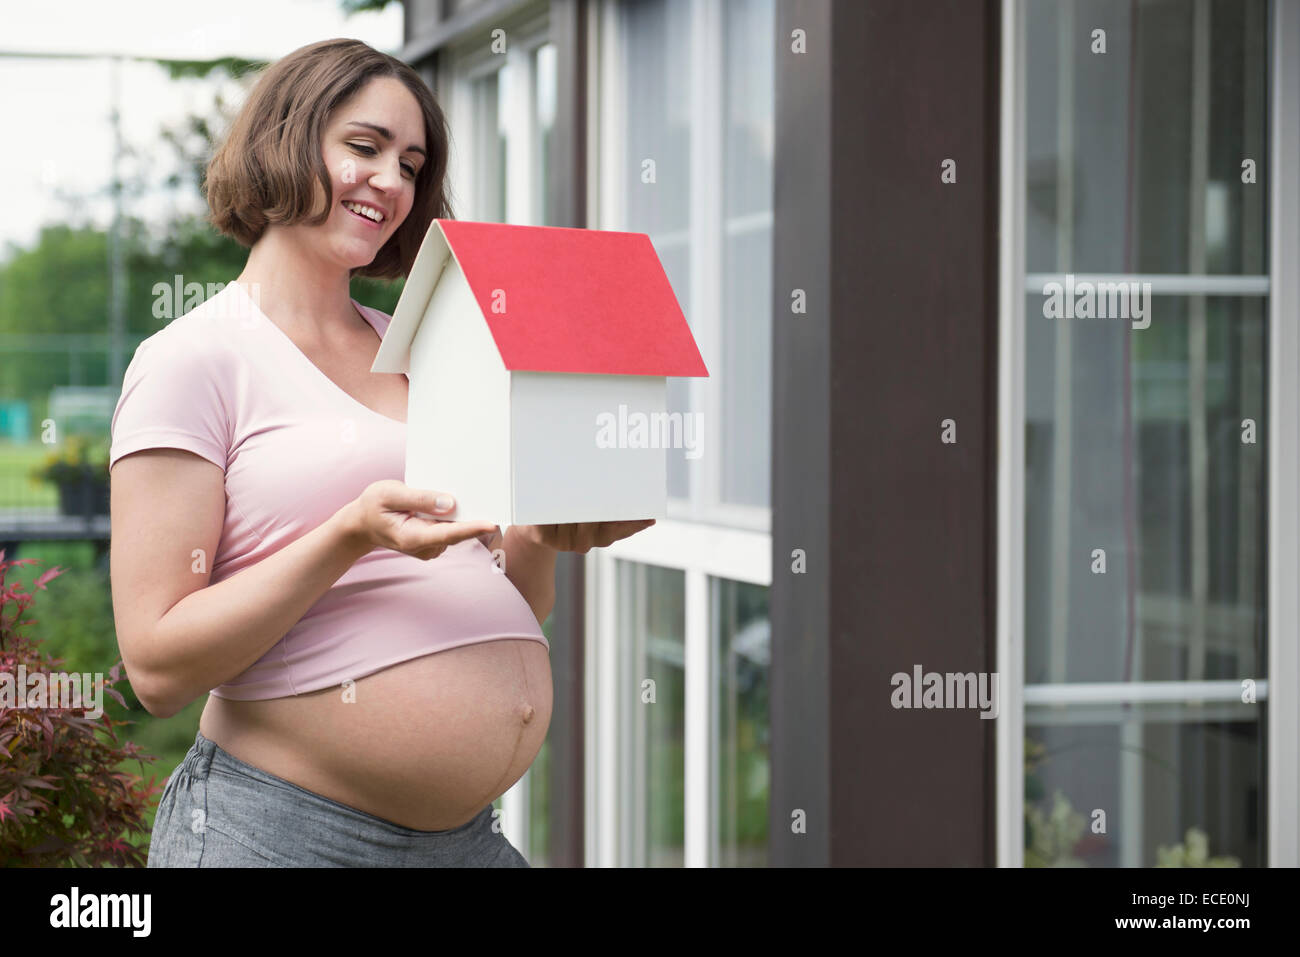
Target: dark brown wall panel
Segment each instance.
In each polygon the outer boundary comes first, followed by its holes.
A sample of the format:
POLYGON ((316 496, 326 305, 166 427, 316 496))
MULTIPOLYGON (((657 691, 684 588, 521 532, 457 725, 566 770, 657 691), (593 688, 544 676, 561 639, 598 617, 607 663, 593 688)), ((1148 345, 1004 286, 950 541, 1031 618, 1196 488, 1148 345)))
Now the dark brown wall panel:
POLYGON ((900 671, 989 672, 994 669, 998 4, 973 0, 839 0, 779 5, 774 366, 773 862, 778 864, 977 865, 993 863, 994 721, 980 718, 978 709, 894 709, 890 676, 900 671), (809 834, 790 835, 791 807, 809 806, 809 834), (808 290, 809 315, 789 315, 790 289, 808 290), (809 53, 790 53, 790 32, 807 28, 809 53), (808 550, 808 573, 791 574, 791 549, 808 550), (940 441, 943 419, 956 421, 956 445, 940 441), (956 161, 956 183, 941 182, 943 160, 956 161))

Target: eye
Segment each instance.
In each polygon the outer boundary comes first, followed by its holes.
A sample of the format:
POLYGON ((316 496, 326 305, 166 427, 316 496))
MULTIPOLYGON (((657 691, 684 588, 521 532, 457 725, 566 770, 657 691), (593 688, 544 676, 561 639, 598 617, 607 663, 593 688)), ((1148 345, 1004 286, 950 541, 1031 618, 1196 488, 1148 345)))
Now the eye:
MULTIPOLYGON (((362 155, 369 156, 373 156, 378 155, 378 150, 369 144, 352 142, 348 144, 351 148, 362 155)), ((412 180, 416 177, 416 170, 413 164, 402 164, 402 169, 407 173, 412 180)))

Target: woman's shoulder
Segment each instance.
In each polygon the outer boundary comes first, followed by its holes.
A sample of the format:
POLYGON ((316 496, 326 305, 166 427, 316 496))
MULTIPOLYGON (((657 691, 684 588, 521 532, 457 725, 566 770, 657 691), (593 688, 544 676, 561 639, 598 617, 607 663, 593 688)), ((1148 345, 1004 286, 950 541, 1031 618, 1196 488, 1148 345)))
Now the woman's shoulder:
MULTIPOLYGON (((140 341, 132 360, 137 363, 181 365, 189 372, 227 370, 235 353, 241 324, 237 316, 232 320, 226 296, 207 298, 169 321, 140 341)), ((160 318, 168 318, 165 312, 160 318)))
POLYGON ((382 338, 392 320, 392 316, 384 311, 374 307, 369 306, 357 300, 353 299, 354 304, 371 318, 371 319, 378 327, 378 332, 382 338))

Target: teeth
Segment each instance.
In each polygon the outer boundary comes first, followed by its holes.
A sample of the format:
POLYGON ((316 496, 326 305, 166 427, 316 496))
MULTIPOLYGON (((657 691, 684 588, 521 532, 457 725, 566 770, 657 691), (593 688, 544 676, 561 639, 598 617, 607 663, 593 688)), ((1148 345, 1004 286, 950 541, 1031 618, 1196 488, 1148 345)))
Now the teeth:
POLYGON ((383 218, 383 214, 374 208, 349 201, 344 201, 343 205, 350 210, 378 222, 382 222, 383 218))

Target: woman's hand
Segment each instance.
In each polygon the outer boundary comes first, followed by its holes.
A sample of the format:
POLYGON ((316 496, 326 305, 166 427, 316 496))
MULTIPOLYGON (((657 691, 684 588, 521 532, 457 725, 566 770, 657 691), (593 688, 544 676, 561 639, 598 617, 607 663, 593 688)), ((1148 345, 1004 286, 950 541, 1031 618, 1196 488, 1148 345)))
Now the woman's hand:
POLYGON ((519 532, 530 542, 557 550, 584 553, 595 547, 604 547, 654 525, 655 519, 620 521, 516 526, 519 532))
POLYGON ((349 533, 354 540, 375 547, 384 547, 425 560, 438 557, 449 546, 476 537, 481 541, 499 531, 493 522, 455 522, 436 518, 453 510, 456 504, 450 494, 429 490, 412 489, 399 480, 391 479, 371 483, 347 508, 349 533))

